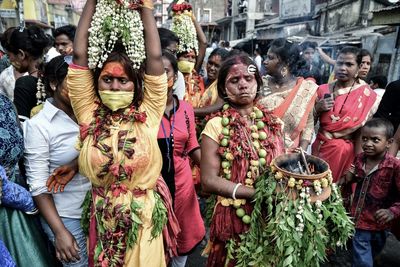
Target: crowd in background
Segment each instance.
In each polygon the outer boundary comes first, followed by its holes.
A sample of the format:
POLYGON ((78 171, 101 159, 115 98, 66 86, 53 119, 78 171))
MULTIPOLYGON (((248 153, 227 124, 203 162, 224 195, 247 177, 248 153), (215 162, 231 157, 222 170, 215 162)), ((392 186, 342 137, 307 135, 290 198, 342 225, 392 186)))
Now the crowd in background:
MULTIPOLYGON (((180 40, 172 31, 162 28, 157 29, 150 9, 144 8, 141 14, 145 27, 146 62, 142 69, 134 70, 122 48, 117 46, 104 63, 103 68, 92 71, 87 68, 88 32, 96 1, 88 1, 78 28, 70 25, 55 29, 51 37, 38 27, 9 28, 1 35, 0 88, 0 266, 173 266, 185 266, 187 258, 202 241, 207 239, 208 266, 223 266, 227 260, 227 240, 246 233, 248 225, 225 206, 217 203, 209 226, 205 227, 204 200, 213 194, 219 198, 248 199, 242 206, 246 214, 251 213, 255 178, 249 162, 260 157, 260 150, 265 149, 267 166, 276 155, 301 149, 328 161, 335 182, 340 184, 347 209, 355 219, 356 233, 353 239, 353 266, 373 266, 373 257, 382 250, 388 232, 393 222, 400 217, 400 163, 396 157, 400 141, 400 80, 389 82, 384 75, 368 76, 374 58, 367 50, 352 46, 344 46, 333 60, 317 44, 309 42, 297 44, 282 38, 274 40, 266 51, 255 48, 252 55, 231 47, 228 41, 209 45, 199 23, 194 19, 199 46, 198 50, 178 51, 180 40), (267 134, 268 138, 258 137, 257 155, 253 155, 254 148, 245 148, 230 161, 222 161, 220 151, 228 146, 220 136, 229 135, 238 140, 249 137, 243 133, 267 134), (334 66, 328 81, 324 79, 322 64, 334 66), (260 115, 263 125, 254 131, 252 113, 260 115), (223 132, 228 124, 232 132, 223 132), (241 119, 224 121, 223 117, 241 119)), ((246 9, 247 2, 242 0, 240 8, 246 9)))

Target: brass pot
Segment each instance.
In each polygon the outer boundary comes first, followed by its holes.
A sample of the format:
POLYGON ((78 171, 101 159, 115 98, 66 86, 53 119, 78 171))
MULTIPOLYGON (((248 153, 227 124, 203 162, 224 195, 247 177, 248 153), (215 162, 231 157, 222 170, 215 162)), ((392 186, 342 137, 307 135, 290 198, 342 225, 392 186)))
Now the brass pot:
MULTIPOLYGON (((288 186, 288 180, 293 177, 297 182, 300 180, 313 184, 314 181, 320 181, 324 178, 328 180, 329 183, 327 187, 322 188, 322 192, 318 195, 316 193, 313 185, 309 186, 310 190, 310 199, 312 203, 318 200, 323 201, 329 197, 331 193, 331 185, 332 181, 331 172, 328 163, 321 159, 317 157, 310 155, 305 155, 307 163, 310 163, 314 165, 315 171, 313 174, 306 174, 304 164, 302 164, 302 159, 300 153, 287 153, 279 156, 275 158, 273 162, 273 166, 276 172, 280 172, 282 175, 282 179, 286 185, 285 189, 288 193, 288 196, 293 199, 297 198, 300 192, 296 187, 296 186, 292 188, 288 186), (304 173, 299 173, 294 171, 295 169, 299 170, 302 167, 304 173), (301 166, 298 168, 300 162, 301 166)), ((283 187, 278 186, 277 191, 283 190, 283 187)))

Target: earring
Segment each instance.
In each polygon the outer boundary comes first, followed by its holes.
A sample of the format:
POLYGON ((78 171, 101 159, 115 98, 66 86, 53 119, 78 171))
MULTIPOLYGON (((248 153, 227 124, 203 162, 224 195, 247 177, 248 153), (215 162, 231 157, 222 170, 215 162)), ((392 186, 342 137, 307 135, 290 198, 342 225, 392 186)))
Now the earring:
POLYGON ((284 79, 287 75, 288 73, 288 71, 286 67, 283 67, 281 71, 281 75, 284 79))

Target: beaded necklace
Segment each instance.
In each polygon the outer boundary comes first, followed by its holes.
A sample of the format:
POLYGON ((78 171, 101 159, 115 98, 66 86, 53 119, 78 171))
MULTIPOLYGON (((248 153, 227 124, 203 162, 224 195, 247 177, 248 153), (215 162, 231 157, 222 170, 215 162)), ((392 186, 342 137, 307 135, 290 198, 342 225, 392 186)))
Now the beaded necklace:
MULTIPOLYGON (((253 110, 250 114, 250 127, 247 118, 240 115, 236 110, 225 104, 221 115, 222 135, 221 133, 219 140, 220 147, 218 151, 221 158, 221 174, 226 180, 231 180, 232 176, 232 165, 248 160, 248 166, 243 178, 236 174, 236 182, 244 182, 245 186, 253 188, 255 180, 264 172, 267 166, 267 157, 269 156, 267 150, 275 150, 274 138, 268 135, 276 136, 280 132, 281 124, 273 117, 269 111, 260 106, 254 106, 253 110)), ((226 198, 221 201, 222 206, 228 206, 233 205, 236 209, 236 214, 246 224, 250 223, 250 218, 240 206, 246 203, 246 199, 228 199, 226 198)))

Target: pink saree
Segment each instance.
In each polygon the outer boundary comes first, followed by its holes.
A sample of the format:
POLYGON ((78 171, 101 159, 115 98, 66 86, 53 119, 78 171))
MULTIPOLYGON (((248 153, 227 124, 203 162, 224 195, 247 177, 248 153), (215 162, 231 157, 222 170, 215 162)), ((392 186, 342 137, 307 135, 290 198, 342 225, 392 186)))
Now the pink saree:
MULTIPOLYGON (((315 141, 312 146, 312 153, 328 162, 331 168, 334 182, 337 182, 342 175, 348 170, 353 161, 355 155, 354 148, 354 138, 353 133, 358 129, 363 126, 368 119, 376 112, 380 99, 377 95, 364 81, 360 81, 360 84, 356 84, 352 87, 343 88, 338 90, 333 94, 335 100, 334 107, 329 111, 322 113, 319 118, 320 122, 320 128, 315 141)), ((318 89, 318 99, 323 98, 324 94, 331 94, 330 84, 323 84, 318 89)))

